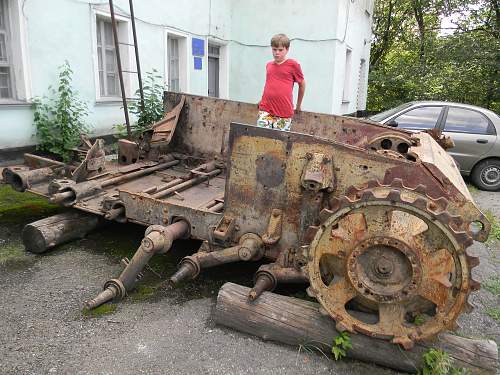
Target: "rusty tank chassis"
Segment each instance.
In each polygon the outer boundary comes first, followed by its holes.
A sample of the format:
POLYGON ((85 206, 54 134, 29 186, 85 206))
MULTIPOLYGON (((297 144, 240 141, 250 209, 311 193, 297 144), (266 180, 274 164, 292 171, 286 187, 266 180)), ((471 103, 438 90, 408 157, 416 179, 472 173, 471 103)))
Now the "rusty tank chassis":
MULTIPOLYGON (((94 307, 108 300, 123 298, 139 279, 142 268, 154 254, 167 252, 174 239, 189 237, 204 240, 200 250, 182 260, 179 269, 170 279, 171 283, 196 277, 203 268, 239 261, 251 261, 265 258, 273 261, 257 271, 254 288, 249 292, 248 300, 255 300, 264 290, 273 290, 279 282, 309 283, 308 293, 321 303, 323 313, 334 318, 339 329, 391 340, 409 349, 415 341, 428 339, 444 329, 453 328, 456 318, 468 306, 467 297, 478 285, 471 277, 471 270, 479 261, 465 251, 474 240, 485 241, 489 232, 489 223, 475 205, 453 161, 427 133, 414 134, 355 119, 304 113, 298 117, 289 133, 240 124, 225 124, 227 118, 248 119, 255 107, 247 104, 186 95, 184 107, 163 161, 144 160, 125 166, 107 166, 107 177, 96 177, 80 183, 54 178, 57 173, 44 172, 46 177, 30 181, 32 171, 8 169, 3 178, 12 185, 23 176, 27 190, 50 197, 53 201, 120 221, 127 220, 149 226, 139 249, 120 276, 107 282, 103 291, 85 305, 94 307), (362 321, 347 312, 353 309, 367 311, 377 316, 376 323, 362 321)), ((178 103, 177 95, 166 93, 166 110, 178 103)))

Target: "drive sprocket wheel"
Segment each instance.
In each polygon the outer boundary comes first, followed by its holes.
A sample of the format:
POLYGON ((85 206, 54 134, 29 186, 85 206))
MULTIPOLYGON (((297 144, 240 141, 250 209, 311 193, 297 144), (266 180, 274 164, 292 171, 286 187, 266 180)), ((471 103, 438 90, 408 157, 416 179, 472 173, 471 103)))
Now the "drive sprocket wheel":
POLYGON ((448 203, 443 197, 435 201, 426 195, 424 185, 414 189, 405 188, 399 179, 389 186, 372 182, 362 189, 351 188, 348 194, 331 202, 331 210, 322 212, 322 224, 317 231, 309 247, 309 260, 307 266, 310 282, 309 293, 316 297, 328 314, 334 318, 339 331, 358 332, 379 338, 390 339, 408 349, 417 341, 431 338, 445 329, 453 329, 458 316, 468 304, 467 299, 470 291, 480 286, 471 278, 470 269, 478 264, 478 259, 467 255, 464 249, 473 243, 471 238, 466 232, 458 230, 464 226, 459 217, 450 215, 446 210, 448 203), (365 314, 352 311, 353 307, 373 314, 365 314))

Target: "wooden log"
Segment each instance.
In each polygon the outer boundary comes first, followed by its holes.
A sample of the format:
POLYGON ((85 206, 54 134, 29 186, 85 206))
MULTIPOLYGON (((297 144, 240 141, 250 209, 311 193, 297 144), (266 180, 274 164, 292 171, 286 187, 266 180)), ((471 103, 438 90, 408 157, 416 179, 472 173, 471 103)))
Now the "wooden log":
POLYGON ((95 229, 103 223, 100 217, 75 210, 52 216, 26 225, 22 231, 22 239, 26 250, 33 253, 42 253, 58 245, 75 239, 82 238, 91 231, 95 229))
MULTIPOLYGON (((315 347, 329 353, 333 340, 339 334, 332 319, 319 313, 319 304, 268 292, 263 293, 255 302, 250 303, 247 298, 250 289, 233 283, 225 283, 219 292, 215 312, 215 323, 269 340, 297 346, 315 347)), ((352 348, 347 352, 347 356, 359 360, 373 363, 401 371, 416 373, 422 366, 422 356, 426 350, 432 347, 446 351, 453 360, 455 366, 470 369, 473 374, 484 374, 495 373, 498 365, 497 344, 491 340, 479 340, 465 338, 442 332, 433 343, 417 343, 413 349, 407 351, 389 341, 378 339, 361 334, 351 334, 352 348)))

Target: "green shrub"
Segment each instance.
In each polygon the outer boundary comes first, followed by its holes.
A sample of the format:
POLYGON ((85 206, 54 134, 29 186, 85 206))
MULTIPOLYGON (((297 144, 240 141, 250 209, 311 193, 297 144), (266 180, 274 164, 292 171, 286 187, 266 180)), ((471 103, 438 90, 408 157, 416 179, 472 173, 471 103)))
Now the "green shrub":
MULTIPOLYGON (((163 96, 164 86, 162 83, 162 77, 158 74, 157 70, 153 69, 152 72, 147 72, 143 87, 144 101, 144 108, 141 108, 141 103, 139 98, 128 103, 128 109, 130 113, 135 115, 137 119, 135 123, 131 125, 131 132, 134 139, 151 125, 161 120, 164 116, 163 96)), ((127 133, 125 124, 114 125, 119 137, 125 137, 127 133)), ((134 94, 138 98, 140 97, 140 92, 138 89, 134 94)))
POLYGON ((344 331, 345 332, 341 332, 338 336, 336 336, 332 344, 331 352, 334 356, 334 360, 339 360, 347 356, 347 350, 351 349, 352 348, 352 344, 350 336, 348 332, 344 331))
POLYGON ((87 115, 88 111, 86 103, 81 100, 71 86, 73 72, 70 67, 67 61, 59 68, 59 81, 57 90, 49 86, 49 96, 38 97, 34 99, 34 122, 39 143, 37 149, 58 155, 65 161, 70 160, 71 149, 78 145, 80 133, 85 133, 89 131, 89 127, 85 124, 84 119, 87 115))

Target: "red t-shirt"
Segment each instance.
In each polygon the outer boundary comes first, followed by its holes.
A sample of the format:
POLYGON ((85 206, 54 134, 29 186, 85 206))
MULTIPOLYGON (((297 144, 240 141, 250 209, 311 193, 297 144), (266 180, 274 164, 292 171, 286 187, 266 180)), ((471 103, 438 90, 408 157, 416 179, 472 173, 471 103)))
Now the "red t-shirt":
POLYGON ((267 112, 273 115, 284 118, 290 118, 294 115, 293 100, 293 86, 295 82, 300 83, 304 80, 303 74, 299 63, 292 59, 288 59, 279 65, 273 61, 266 64, 266 81, 259 109, 267 112))

